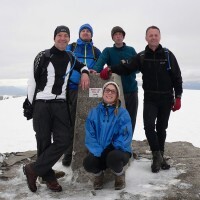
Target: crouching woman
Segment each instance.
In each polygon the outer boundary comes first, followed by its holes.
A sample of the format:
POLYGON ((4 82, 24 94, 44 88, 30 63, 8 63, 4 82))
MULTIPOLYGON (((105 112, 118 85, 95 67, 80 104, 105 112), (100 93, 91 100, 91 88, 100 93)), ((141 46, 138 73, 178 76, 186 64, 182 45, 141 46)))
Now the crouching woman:
POLYGON ((99 103, 97 107, 93 108, 90 112, 86 121, 86 129, 85 144, 89 152, 85 159, 83 161, 83 165, 86 171, 94 174, 94 182, 93 186, 95 190, 104 188, 103 187, 104 170, 109 167, 115 175, 115 189, 118 190, 125 188, 125 174, 124 167, 128 162, 131 156, 132 129, 131 120, 128 111, 120 106, 120 99, 119 101, 120 91, 118 85, 114 82, 106 82, 103 87, 103 100, 99 103))

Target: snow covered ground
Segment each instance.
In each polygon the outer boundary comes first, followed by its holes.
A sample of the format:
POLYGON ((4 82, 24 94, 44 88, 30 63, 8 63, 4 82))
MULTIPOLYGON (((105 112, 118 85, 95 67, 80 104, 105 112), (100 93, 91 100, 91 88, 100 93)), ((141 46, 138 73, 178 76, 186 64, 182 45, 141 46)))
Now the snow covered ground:
MULTIPOLYGON (((28 190, 27 186, 22 186, 20 189, 26 193, 25 197, 22 199, 28 199, 32 200, 39 199, 70 199, 82 200, 86 199, 105 200, 122 199, 130 199, 137 195, 144 195, 144 199, 148 199, 154 196, 162 197, 162 191, 168 188, 169 184, 176 184, 178 180, 174 178, 181 172, 172 167, 169 171, 162 171, 157 174, 152 174, 150 170, 151 160, 142 159, 140 160, 134 160, 131 164, 126 173, 126 188, 121 191, 115 191, 113 188, 113 182, 106 185, 103 190, 93 192, 90 184, 80 185, 76 183, 71 183, 72 172, 71 172, 70 168, 64 168, 59 161, 53 168, 64 171, 68 175, 60 180, 63 187, 63 192, 49 196, 50 191, 46 189, 46 185, 41 185, 38 192, 34 194, 28 190), (69 184, 75 184, 74 195, 69 194, 68 188, 69 184)), ((11 152, 18 152, 36 149, 35 134, 32 128, 32 120, 27 121, 23 116, 22 105, 25 97, 21 97, 8 99, 0 101, 0 120, 1 124, 0 141, 0 153, 11 152)), ((199 119, 200 108, 199 104, 200 94, 200 90, 184 90, 182 101, 182 107, 180 111, 172 112, 170 118, 167 138, 167 142, 182 141, 186 141, 191 143, 195 146, 200 148, 200 136, 199 132, 200 128, 199 119)), ((141 140, 146 139, 144 134, 142 118, 143 92, 141 88, 139 90, 139 108, 136 129, 133 138, 135 140, 141 140)), ((16 196, 16 192, 14 188, 10 188, 8 191, 0 192, 0 199, 14 199, 16 196)), ((12 183, 13 184, 25 183, 26 180, 20 167, 19 175, 14 179, 7 182, 8 186, 12 183)))

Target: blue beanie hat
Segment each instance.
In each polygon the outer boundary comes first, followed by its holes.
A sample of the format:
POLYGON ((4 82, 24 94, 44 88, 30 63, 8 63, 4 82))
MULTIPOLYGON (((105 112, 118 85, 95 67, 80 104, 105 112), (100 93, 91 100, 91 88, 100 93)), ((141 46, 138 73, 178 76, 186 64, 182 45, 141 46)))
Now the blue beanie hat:
POLYGON ((92 38, 93 36, 93 28, 89 25, 91 24, 84 24, 80 27, 79 32, 79 38, 80 36, 80 32, 84 29, 88 29, 91 33, 92 38))

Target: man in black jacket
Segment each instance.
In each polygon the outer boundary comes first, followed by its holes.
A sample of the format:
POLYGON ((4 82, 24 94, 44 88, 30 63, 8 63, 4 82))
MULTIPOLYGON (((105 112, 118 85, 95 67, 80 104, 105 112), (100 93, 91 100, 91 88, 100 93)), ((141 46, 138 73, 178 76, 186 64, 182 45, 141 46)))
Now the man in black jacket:
POLYGON ((54 32, 54 45, 49 51, 49 56, 45 55, 47 51, 40 52, 36 57, 34 61, 34 70, 32 70, 32 74, 28 82, 28 96, 24 104, 24 115, 29 119, 31 118, 29 110, 33 111, 33 128, 36 133, 37 149, 37 158, 35 162, 28 164, 23 167, 24 173, 26 175, 28 187, 32 192, 36 192, 37 188, 36 183, 37 177, 40 176, 45 181, 48 188, 54 192, 58 192, 62 191, 62 187, 57 181, 54 170, 52 168, 59 159, 70 144, 71 135, 69 130, 71 125, 70 120, 70 113, 67 105, 67 96, 66 94, 68 82, 70 76, 70 72, 74 69, 82 73, 81 82, 82 89, 87 89, 89 86, 88 68, 84 64, 79 62, 71 53, 66 52, 66 46, 68 45, 70 38, 70 32, 67 26, 58 26, 54 32), (33 104, 35 110, 31 109, 33 104))
POLYGON ((120 75, 123 74, 129 74, 134 71, 140 71, 142 74, 144 94, 144 101, 143 116, 145 133, 152 152, 153 158, 153 162, 151 168, 153 173, 159 172, 160 168, 164 170, 171 168, 164 158, 164 151, 166 136, 166 130, 168 126, 168 122, 171 110, 175 111, 180 109, 181 105, 182 85, 182 81, 181 72, 179 66, 175 57, 171 51, 167 50, 160 45, 160 41, 161 37, 159 28, 155 26, 147 27, 146 34, 146 40, 148 44, 143 52, 141 52, 134 57, 129 61, 122 61, 121 65, 112 66, 105 68, 101 73, 101 77, 107 79, 112 72, 120 75))

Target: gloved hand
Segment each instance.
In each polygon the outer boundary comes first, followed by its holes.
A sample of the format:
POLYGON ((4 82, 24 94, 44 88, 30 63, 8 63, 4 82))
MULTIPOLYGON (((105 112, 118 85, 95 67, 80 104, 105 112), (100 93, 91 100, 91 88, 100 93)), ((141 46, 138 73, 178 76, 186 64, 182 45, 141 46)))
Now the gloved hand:
POLYGON ((109 67, 108 66, 104 68, 100 73, 100 77, 105 80, 109 79, 112 73, 109 67))
POLYGON ((28 98, 26 98, 23 104, 23 109, 24 109, 23 113, 24 115, 27 119, 28 120, 32 119, 33 111, 33 107, 31 103, 29 102, 28 98))
POLYGON ((175 101, 173 107, 172 105, 172 110, 173 112, 180 109, 181 107, 181 98, 175 98, 175 101))
POLYGON ((97 74, 97 71, 93 70, 94 69, 89 69, 89 73, 92 74, 97 74))

